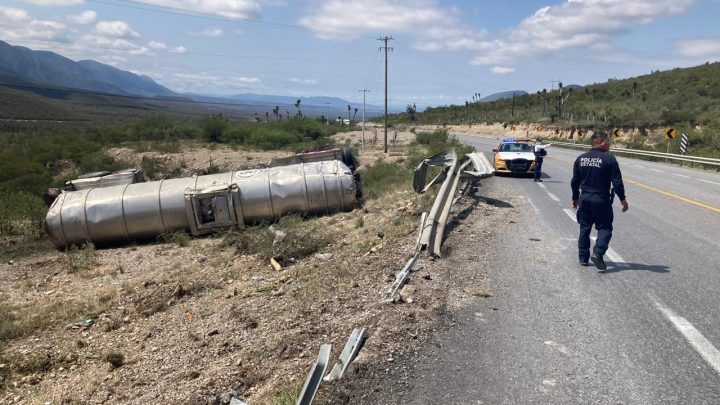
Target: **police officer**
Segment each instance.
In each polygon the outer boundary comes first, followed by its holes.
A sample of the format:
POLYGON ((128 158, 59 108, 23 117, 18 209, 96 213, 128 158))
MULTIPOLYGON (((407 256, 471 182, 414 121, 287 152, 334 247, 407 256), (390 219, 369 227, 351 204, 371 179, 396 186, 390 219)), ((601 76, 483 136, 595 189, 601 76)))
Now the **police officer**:
POLYGON ((538 138, 535 143, 533 151, 534 151, 536 166, 535 165, 534 182, 542 182, 541 175, 541 171, 544 157, 547 153, 545 149, 552 144, 543 144, 542 139, 538 138))
POLYGON ((626 212, 628 208, 620 169, 616 158, 608 152, 610 144, 608 134, 603 132, 595 132, 592 136, 592 149, 578 157, 574 163, 573 176, 571 182, 573 208, 577 210, 577 220, 580 226, 580 231, 578 243, 580 264, 585 267, 590 259, 598 269, 603 270, 607 268, 603 256, 607 250, 612 234, 612 225, 613 219, 612 202, 616 193, 622 205, 622 212, 626 212), (590 235, 593 224, 597 230, 597 237, 592 256, 590 254, 590 235), (611 183, 614 190, 610 189, 611 183))

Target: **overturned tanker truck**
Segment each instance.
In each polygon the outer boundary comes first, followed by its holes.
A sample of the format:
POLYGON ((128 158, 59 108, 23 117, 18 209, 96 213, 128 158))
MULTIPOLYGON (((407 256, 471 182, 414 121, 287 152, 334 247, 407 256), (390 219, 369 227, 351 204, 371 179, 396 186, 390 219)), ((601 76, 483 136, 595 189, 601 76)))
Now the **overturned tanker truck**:
POLYGON ((89 242, 101 245, 152 239, 163 233, 184 230, 199 235, 225 230, 233 227, 275 220, 289 213, 318 214, 351 209, 361 194, 360 177, 355 172, 357 161, 348 148, 306 153, 273 160, 268 168, 236 171, 224 173, 147 182, 138 179, 138 175, 128 176, 128 184, 106 186, 98 179, 94 180, 97 187, 72 189, 61 192, 52 203, 46 217, 46 230, 55 247, 62 248, 72 245, 89 242))

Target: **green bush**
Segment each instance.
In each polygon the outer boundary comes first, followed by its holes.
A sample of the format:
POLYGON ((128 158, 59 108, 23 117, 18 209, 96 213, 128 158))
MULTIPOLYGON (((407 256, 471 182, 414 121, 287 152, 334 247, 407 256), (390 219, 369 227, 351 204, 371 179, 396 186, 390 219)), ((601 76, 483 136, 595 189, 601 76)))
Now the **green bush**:
POLYGON ((36 237, 42 235, 44 220, 47 210, 40 197, 26 192, 4 192, 0 194, 0 235, 4 236, 17 235, 23 235, 36 237))
POLYGON ((444 144, 448 142, 449 133, 448 133, 447 129, 438 129, 433 132, 421 132, 416 134, 416 141, 420 144, 425 145, 429 145, 433 143, 437 143, 444 144))
POLYGON ((363 192, 366 199, 375 199, 400 188, 411 189, 413 174, 412 170, 399 165, 382 162, 376 165, 368 167, 360 173, 363 186, 363 192))

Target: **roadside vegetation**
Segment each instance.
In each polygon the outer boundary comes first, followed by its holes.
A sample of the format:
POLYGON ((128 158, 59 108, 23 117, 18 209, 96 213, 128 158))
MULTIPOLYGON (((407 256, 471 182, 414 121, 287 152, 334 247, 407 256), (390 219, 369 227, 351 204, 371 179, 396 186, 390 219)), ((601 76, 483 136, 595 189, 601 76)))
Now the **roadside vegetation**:
MULTIPOLYGON (((0 400, 18 396, 71 403, 111 396, 118 403, 151 402, 150 389, 137 389, 143 385, 173 384, 162 393, 187 403, 208 403, 231 388, 258 403, 293 404, 319 345, 330 341, 336 349, 342 347, 352 327, 361 325, 375 331, 363 350, 364 359, 387 358, 389 350, 399 351, 409 318, 416 336, 431 324, 438 306, 430 278, 407 289, 422 298, 420 307, 380 304, 378 297, 413 250, 419 215, 432 204, 434 190, 419 196, 412 189, 413 169, 422 158, 459 144, 443 129, 392 145, 389 154, 382 153, 381 144, 360 148, 356 141, 346 141, 359 155, 366 198, 356 209, 327 216, 289 215, 274 223, 266 223, 196 239, 182 231, 159 235, 157 244, 131 245, 114 249, 97 249, 91 244, 59 252, 52 250, 14 258, 15 263, 1 267, 0 317, 0 400), (169 368, 183 371, 168 377, 161 371, 169 368)), ((287 144, 283 152, 313 145, 313 141, 334 142, 324 131, 312 140, 313 124, 301 124, 302 142, 287 144)), ((219 143, 203 138, 178 139, 181 149, 188 141, 209 148, 219 143)), ((219 134, 219 141, 247 148, 248 144, 222 138, 234 125, 230 124, 219 134)), ((328 384, 319 392, 318 402, 328 402, 333 394, 328 384)))
MULTIPOLYGON (((672 127, 689 135, 689 148, 694 155, 720 157, 720 62, 689 68, 678 68, 668 71, 654 71, 647 75, 625 79, 610 78, 607 82, 572 88, 566 87, 552 90, 544 89, 535 93, 489 102, 479 102, 474 97, 463 105, 453 105, 426 109, 422 112, 417 112, 409 105, 406 112, 392 116, 389 121, 394 125, 401 123, 450 125, 455 124, 500 123, 510 126, 520 123, 534 123, 561 127, 611 131, 615 128, 638 129, 640 133, 646 135, 653 129, 672 127)), ((648 143, 639 139, 634 146, 646 148, 648 143)), ((675 142, 670 149, 676 153, 679 143, 675 142)))
MULTIPOLYGON (((37 237, 42 234, 41 224, 46 211, 40 196, 49 187, 60 187, 66 181, 82 173, 127 168, 127 162, 117 161, 106 153, 109 147, 127 146, 138 152, 151 150, 166 153, 177 153, 185 146, 191 145, 212 147, 222 144, 246 150, 276 150, 297 151, 331 145, 330 135, 348 128, 337 124, 329 125, 314 119, 298 118, 265 122, 234 122, 219 114, 213 114, 192 122, 175 121, 161 115, 152 116, 133 123, 102 128, 88 128, 71 131, 62 129, 12 132, 0 132, 0 141, 4 145, 0 152, 0 236, 21 235, 37 237)), ((145 157, 140 164, 148 179, 156 179, 164 176, 171 177, 179 174, 171 168, 164 167, 162 161, 145 157)), ((220 169, 211 162, 202 174, 217 173, 220 169)))

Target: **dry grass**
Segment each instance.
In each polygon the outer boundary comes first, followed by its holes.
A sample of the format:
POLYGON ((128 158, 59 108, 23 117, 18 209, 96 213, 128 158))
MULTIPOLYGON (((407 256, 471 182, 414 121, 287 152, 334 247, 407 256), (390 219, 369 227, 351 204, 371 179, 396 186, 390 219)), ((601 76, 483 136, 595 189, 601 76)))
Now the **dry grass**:
POLYGON ((410 188, 413 160, 421 154, 420 149, 399 145, 392 150, 397 155, 375 159, 377 150, 368 152, 366 161, 379 161, 382 168, 398 167, 396 176, 384 176, 381 169, 364 180, 372 192, 361 208, 324 217, 287 216, 273 225, 263 224, 207 238, 190 238, 179 234, 164 235, 165 244, 96 250, 91 245, 20 262, 16 266, 0 268, 0 344, 0 395, 0 402, 17 394, 12 384, 37 374, 43 379, 35 385, 23 384, 23 396, 56 403, 80 403, 89 399, 118 403, 157 403, 163 395, 187 404, 214 402, 207 396, 234 387, 254 403, 293 404, 320 343, 330 342, 339 349, 347 338, 349 322, 373 328, 380 322, 401 328, 404 308, 397 306, 380 312, 379 292, 386 287, 386 278, 402 266, 414 243, 419 215, 432 204, 433 195, 416 195, 410 188), (277 272, 269 264, 270 257, 280 261, 283 270, 277 272), (93 326, 65 327, 92 318, 93 326), (59 375, 60 367, 65 368, 62 379, 47 378, 51 373, 59 375), (315 257, 315 253, 332 253, 331 259, 315 257), (371 247, 379 249, 367 256, 371 247), (182 370, 178 375, 166 370, 182 370))

